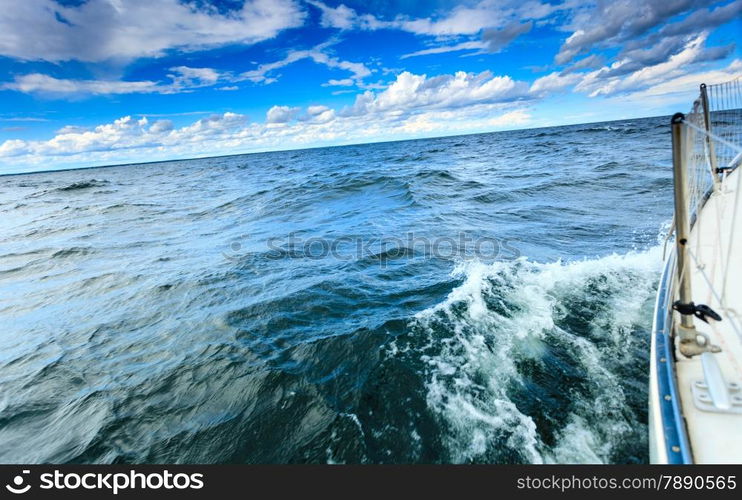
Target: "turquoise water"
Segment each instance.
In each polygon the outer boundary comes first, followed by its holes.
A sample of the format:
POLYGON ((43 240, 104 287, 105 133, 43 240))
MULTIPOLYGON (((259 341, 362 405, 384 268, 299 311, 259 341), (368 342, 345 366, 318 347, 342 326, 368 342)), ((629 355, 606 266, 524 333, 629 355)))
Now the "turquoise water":
POLYGON ((0 177, 0 462, 280 462, 380 463, 647 462, 646 396, 648 348, 652 301, 661 259, 660 234, 672 215, 668 118, 648 119, 434 139, 0 177))

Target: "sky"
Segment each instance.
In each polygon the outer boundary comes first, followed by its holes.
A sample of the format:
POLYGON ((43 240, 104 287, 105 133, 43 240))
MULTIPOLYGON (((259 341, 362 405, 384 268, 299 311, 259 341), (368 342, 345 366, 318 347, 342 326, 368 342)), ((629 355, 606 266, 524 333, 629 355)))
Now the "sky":
POLYGON ((591 1, 491 0, 471 1, 285 0, 4 0, 0 8, 0 173, 12 173, 452 135, 662 115, 688 110, 700 83, 714 84, 742 76, 742 56, 737 43, 742 31, 742 0, 595 0, 591 1))

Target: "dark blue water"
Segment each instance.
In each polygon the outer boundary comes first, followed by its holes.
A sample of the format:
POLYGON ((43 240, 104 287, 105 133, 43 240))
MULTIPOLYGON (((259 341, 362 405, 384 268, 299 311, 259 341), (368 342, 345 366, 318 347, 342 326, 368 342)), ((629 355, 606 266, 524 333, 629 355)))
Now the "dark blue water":
POLYGON ((668 118, 659 118, 425 140, 0 177, 0 462, 495 462, 642 462, 647 460, 647 366, 652 300, 661 258, 658 236, 672 214, 668 118))

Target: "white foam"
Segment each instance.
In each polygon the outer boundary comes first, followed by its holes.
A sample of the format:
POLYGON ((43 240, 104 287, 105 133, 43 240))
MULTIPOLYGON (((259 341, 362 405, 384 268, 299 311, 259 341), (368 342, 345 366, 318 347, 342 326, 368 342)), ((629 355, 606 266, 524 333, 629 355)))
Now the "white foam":
POLYGON ((452 461, 459 462, 489 460, 503 444, 518 454, 519 460, 531 462, 600 462, 608 460, 613 446, 612 436, 624 435, 631 430, 629 423, 617 416, 616 408, 625 407, 625 398, 616 375, 605 364, 606 355, 619 363, 633 361, 616 359, 634 339, 634 325, 648 322, 646 305, 651 298, 661 265, 661 246, 650 250, 566 263, 534 263, 525 259, 488 265, 478 262, 464 262, 454 270, 454 275, 464 277, 464 282, 450 293, 445 301, 416 315, 412 333, 426 335, 428 344, 423 359, 427 364, 427 404, 441 418, 447 433, 445 440, 452 461), (540 358, 551 336, 558 335, 560 343, 569 345, 581 370, 588 373, 592 399, 573 403, 574 414, 567 416, 567 424, 557 431, 557 444, 549 449, 541 440, 534 419, 523 413, 507 396, 507 386, 521 378, 515 361, 527 358, 540 358), (572 301, 580 295, 596 294, 605 305, 590 322, 591 335, 601 339, 600 348, 590 340, 557 327, 556 323, 566 315, 572 301), (591 413, 601 417, 587 421, 584 415, 591 413))

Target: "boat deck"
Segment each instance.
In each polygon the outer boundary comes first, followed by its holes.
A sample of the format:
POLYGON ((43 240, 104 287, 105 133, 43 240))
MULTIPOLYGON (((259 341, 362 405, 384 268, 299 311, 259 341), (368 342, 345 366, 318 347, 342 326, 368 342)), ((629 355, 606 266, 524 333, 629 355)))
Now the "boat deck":
MULTIPOLYGON (((722 316, 722 321, 708 324, 695 318, 696 329, 709 336, 711 343, 721 347, 721 352, 710 354, 716 361, 727 384, 734 383, 742 385, 742 339, 740 329, 742 322, 742 201, 738 195, 742 184, 740 169, 736 169, 723 180, 721 189, 710 196, 700 213, 691 231, 689 242, 691 278, 694 303, 707 305, 722 316)), ((723 413, 699 409, 693 393, 700 385, 696 382, 705 380, 701 355, 687 358, 680 353, 676 342, 676 363, 679 397, 686 424, 694 463, 742 463, 742 411, 735 413, 723 413)), ((742 397, 742 390, 734 390, 733 386, 730 394, 731 398, 742 397)), ((733 407, 742 410, 737 398, 733 407)), ((674 313, 676 323, 679 317, 678 313, 674 313)))

